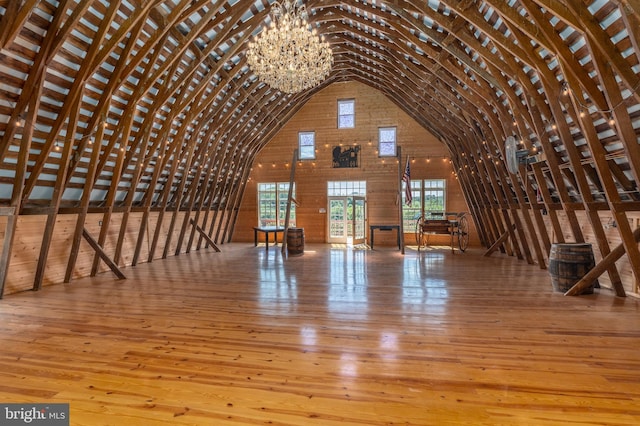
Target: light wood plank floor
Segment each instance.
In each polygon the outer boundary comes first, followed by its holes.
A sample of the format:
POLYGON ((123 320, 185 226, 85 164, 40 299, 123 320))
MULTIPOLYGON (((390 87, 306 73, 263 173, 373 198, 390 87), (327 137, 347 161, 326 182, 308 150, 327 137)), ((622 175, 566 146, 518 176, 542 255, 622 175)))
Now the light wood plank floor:
POLYGON ((418 253, 409 249, 404 257, 391 246, 369 251, 308 244, 304 256, 283 259, 279 250, 238 243, 222 245, 222 254, 205 250, 127 269, 128 280, 118 282, 111 273, 33 292, 7 296, 0 302, 0 402, 70 402, 72 425, 375 425, 640 425, 640 304, 637 298, 621 299, 602 289, 590 296, 566 297, 552 291, 548 272, 500 254, 485 259, 480 249, 456 255, 445 249, 418 253))

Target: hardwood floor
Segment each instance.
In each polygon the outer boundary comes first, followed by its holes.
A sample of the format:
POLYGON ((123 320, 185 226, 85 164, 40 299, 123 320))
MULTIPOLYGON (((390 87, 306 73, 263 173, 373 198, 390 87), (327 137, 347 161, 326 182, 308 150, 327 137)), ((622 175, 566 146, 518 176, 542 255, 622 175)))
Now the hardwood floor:
POLYGON ((307 245, 304 256, 283 259, 280 250, 237 243, 221 245, 222 252, 202 251, 126 269, 127 280, 117 281, 111 273, 0 299, 0 402, 70 402, 72 425, 436 425, 636 425, 640 423, 640 300, 616 298, 606 289, 591 295, 570 298, 552 291, 548 272, 504 256, 482 257, 481 249, 453 254, 446 248, 419 253, 409 248, 404 257, 391 246, 370 251, 333 248, 329 245, 307 245))

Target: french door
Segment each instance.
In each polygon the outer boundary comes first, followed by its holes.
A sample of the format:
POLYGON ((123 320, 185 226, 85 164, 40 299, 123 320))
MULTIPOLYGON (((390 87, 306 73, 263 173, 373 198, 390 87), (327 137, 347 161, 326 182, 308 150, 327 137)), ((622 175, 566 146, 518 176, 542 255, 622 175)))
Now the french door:
POLYGON ((328 243, 340 243, 354 245, 365 243, 366 231, 366 204, 364 196, 329 196, 328 200, 329 223, 328 224, 328 243))

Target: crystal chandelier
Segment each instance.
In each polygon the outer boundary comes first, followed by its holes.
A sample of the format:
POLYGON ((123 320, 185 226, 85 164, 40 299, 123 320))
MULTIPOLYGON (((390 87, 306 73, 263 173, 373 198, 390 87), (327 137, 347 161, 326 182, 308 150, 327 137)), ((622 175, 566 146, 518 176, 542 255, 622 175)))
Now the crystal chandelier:
POLYGON ((271 24, 250 42, 246 53, 248 64, 257 76, 259 80, 274 88, 286 93, 296 93, 315 86, 325 79, 329 74, 333 61, 333 57, 329 43, 324 40, 324 36, 318 36, 315 29, 311 30, 307 19, 308 15, 304 5, 298 5, 296 0, 283 0, 282 4, 276 1, 273 6, 271 14, 271 24))

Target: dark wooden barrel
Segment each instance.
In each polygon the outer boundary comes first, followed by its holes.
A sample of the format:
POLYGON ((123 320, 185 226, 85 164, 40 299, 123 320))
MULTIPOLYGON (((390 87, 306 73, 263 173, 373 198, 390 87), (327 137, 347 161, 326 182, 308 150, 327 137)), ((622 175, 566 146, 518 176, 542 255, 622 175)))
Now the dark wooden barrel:
MULTIPOLYGON (((552 245, 549 257, 549 273, 551 274, 552 284, 554 291, 562 292, 566 292, 590 270, 595 266, 595 262, 591 243, 557 243, 552 245)), ((592 294, 596 281, 595 281, 580 294, 592 294)))
POLYGON ((304 254, 304 228, 288 228, 287 233, 287 251, 289 256, 298 256, 304 254))

